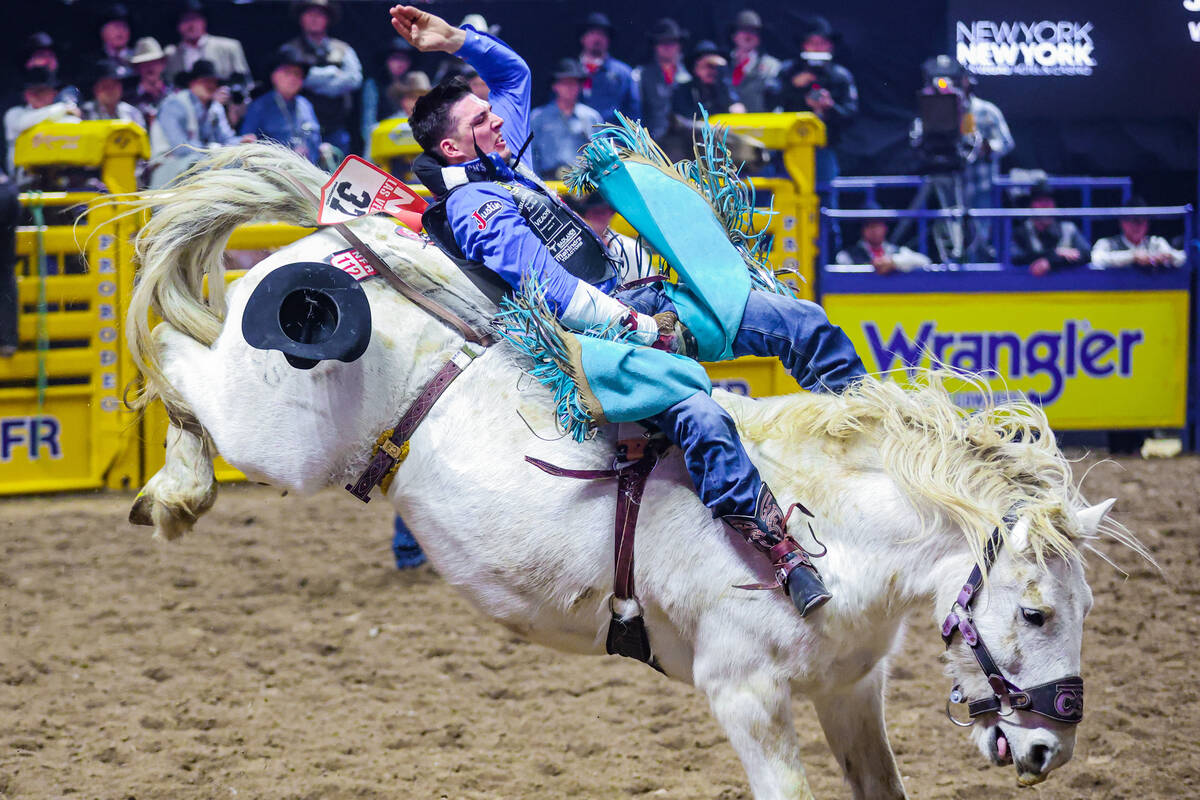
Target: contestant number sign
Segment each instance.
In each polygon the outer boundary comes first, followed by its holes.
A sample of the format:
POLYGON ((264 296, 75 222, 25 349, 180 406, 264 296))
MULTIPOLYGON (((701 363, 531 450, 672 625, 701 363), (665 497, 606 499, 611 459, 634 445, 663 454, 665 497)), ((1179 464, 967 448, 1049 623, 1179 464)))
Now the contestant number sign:
POLYGON ((347 157, 322 188, 318 221, 322 225, 333 225, 347 222, 369 214, 386 213, 419 231, 421 214, 427 206, 426 201, 415 193, 405 184, 385 171, 357 156, 347 157))

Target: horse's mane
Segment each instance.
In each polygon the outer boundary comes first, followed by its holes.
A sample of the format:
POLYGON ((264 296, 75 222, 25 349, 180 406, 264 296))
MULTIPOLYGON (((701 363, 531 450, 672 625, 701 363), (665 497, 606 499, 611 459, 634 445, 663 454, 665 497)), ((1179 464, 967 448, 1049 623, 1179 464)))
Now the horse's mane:
MULTIPOLYGON (((983 378, 927 369, 907 388, 893 381, 866 378, 841 396, 799 394, 768 403, 745 403, 737 408, 739 430, 750 442, 779 437, 790 439, 822 437, 838 440, 865 437, 877 452, 884 470, 909 496, 926 502, 913 503, 928 532, 944 519, 962 530, 977 560, 981 561, 988 538, 996 527, 1006 533, 1004 517, 1010 510, 1029 518, 1029 544, 1039 564, 1050 554, 1078 558, 1081 546, 1091 549, 1072 512, 1086 504, 1072 479, 1071 465, 1059 448, 1042 408, 1023 399, 997 402, 983 378), (981 410, 972 413, 957 406, 946 386, 950 381, 984 399, 981 410)), ((1144 555, 1144 549, 1117 523, 1105 525, 1105 533, 1144 555)))

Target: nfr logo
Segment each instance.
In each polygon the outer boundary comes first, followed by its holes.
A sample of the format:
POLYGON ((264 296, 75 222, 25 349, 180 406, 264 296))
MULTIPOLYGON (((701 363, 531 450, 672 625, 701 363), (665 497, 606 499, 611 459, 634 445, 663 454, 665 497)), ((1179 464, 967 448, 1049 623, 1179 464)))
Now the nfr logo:
POLYGON ((864 334, 880 371, 889 371, 898 360, 911 372, 927 359, 961 372, 996 372, 1007 378, 1047 376, 1051 387, 1045 392, 1028 391, 1028 398, 1040 404, 1049 404, 1061 398, 1066 379, 1082 375, 1094 378, 1113 376, 1128 378, 1133 374, 1133 350, 1146 339, 1143 330, 1109 331, 1091 328, 1086 321, 1067 320, 1060 331, 1038 331, 1024 337, 1009 331, 964 332, 939 332, 934 322, 922 322, 912 338, 901 324, 896 324, 888 341, 873 321, 863 323, 864 334), (1003 360, 1008 369, 999 368, 1003 360))
POLYGON ((8 417, 0 418, 0 463, 11 461, 18 449, 24 450, 28 460, 35 460, 44 456, 57 459, 62 457, 60 438, 61 426, 58 418, 47 416, 31 416, 27 417, 8 417))
POLYGON ((366 214, 371 202, 371 194, 365 191, 358 193, 351 191, 352 184, 348 181, 339 181, 328 195, 327 204, 330 208, 341 213, 354 216, 362 216, 366 214), (342 201, 352 207, 347 208, 342 201))

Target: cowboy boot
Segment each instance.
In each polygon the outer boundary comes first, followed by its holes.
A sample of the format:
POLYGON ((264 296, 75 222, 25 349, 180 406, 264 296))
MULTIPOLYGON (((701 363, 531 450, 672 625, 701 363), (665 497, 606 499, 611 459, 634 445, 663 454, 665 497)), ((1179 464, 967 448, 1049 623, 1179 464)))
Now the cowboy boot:
POLYGON ((722 518, 742 535, 750 544, 770 558, 776 575, 777 583, 773 586, 739 587, 744 588, 767 588, 784 587, 802 618, 832 598, 808 555, 787 533, 784 522, 785 517, 768 486, 764 482, 760 489, 754 516, 738 515, 727 515, 722 518))

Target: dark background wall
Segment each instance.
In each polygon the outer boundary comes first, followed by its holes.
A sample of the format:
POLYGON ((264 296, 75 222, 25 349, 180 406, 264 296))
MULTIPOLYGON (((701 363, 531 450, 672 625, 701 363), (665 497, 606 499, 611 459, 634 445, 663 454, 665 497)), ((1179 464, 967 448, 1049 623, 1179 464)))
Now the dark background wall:
MULTIPOLYGON (((657 17, 673 16, 692 33, 692 43, 706 37, 727 43, 728 23, 740 8, 754 7, 766 20, 765 49, 785 59, 795 54, 798 23, 806 14, 823 13, 842 34, 837 58, 855 73, 864 111, 844 138, 843 174, 904 173, 916 168, 906 139, 923 60, 939 52, 954 53, 957 22, 1060 20, 1088 24, 1096 65, 1089 77, 980 76, 978 94, 996 102, 1007 115, 1018 147, 1004 166, 1038 168, 1062 174, 1133 175, 1151 202, 1191 202, 1196 196, 1197 117, 1200 113, 1200 45, 1192 40, 1188 22, 1194 22, 1200 36, 1200 13, 1187 10, 1192 0, 1158 0, 1143 4, 1119 0, 815 0, 800 2, 724 0, 599 0, 583 3, 555 0, 458 0, 431 3, 428 8, 456 23, 468 12, 481 12, 530 63, 536 79, 535 104, 547 100, 548 69, 556 59, 577 53, 576 23, 591 10, 604 10, 619 27, 612 46, 617 56, 636 65, 650 56, 645 32, 657 17)), ((0 33, 11 88, 23 40, 33 30, 46 29, 60 42, 68 77, 85 68, 88 53, 97 50, 96 19, 105 2, 47 0, 20 4, 20 11, 0 33)), ((209 5, 209 31, 240 38, 259 77, 274 48, 297 33, 287 2, 214 2, 209 5)), ((379 55, 392 33, 385 14, 389 3, 361 0, 343 3, 343 17, 332 33, 355 46, 369 75, 380 67, 379 55)), ((173 2, 128 0, 134 15, 134 36, 154 35, 165 45, 176 40, 173 2)))

